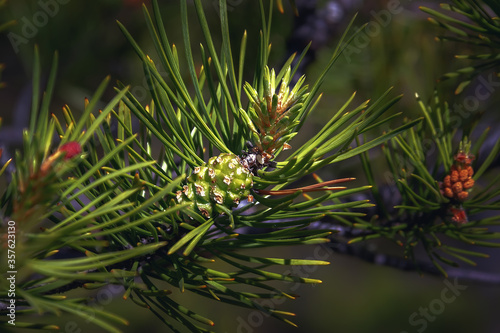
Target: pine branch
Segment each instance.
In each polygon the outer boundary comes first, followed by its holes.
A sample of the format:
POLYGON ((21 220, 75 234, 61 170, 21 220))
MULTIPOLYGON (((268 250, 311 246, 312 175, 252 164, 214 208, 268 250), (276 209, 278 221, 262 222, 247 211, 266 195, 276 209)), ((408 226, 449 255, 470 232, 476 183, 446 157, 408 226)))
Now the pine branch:
MULTIPOLYGON (((442 272, 432 263, 427 261, 412 261, 401 257, 393 256, 369 250, 364 246, 357 244, 350 245, 345 243, 338 242, 333 242, 326 245, 325 246, 339 254, 349 255, 370 263, 378 265, 385 266, 405 271, 413 271, 434 276, 442 276, 442 272)), ((461 281, 483 285, 500 285, 500 275, 489 272, 468 269, 452 268, 447 268, 447 278, 452 279, 456 278, 461 281)), ((346 233, 349 234, 348 230, 346 233)))
MULTIPOLYGON (((500 148, 500 139, 495 145, 481 165, 477 167, 473 153, 478 151, 487 134, 483 134, 473 150, 473 145, 466 136, 458 143, 458 149, 452 146, 456 130, 450 123, 450 108, 436 93, 431 104, 425 105, 417 95, 417 100, 426 121, 390 141, 391 145, 383 146, 383 152, 397 188, 399 201, 394 203, 394 194, 390 198, 380 195, 378 187, 374 187, 373 197, 383 216, 371 218, 370 222, 358 217, 352 226, 368 231, 363 235, 349 239, 350 244, 376 238, 388 238, 403 247, 405 257, 415 259, 415 248, 420 245, 427 254, 431 262, 445 277, 448 273, 441 263, 454 267, 460 262, 475 266, 474 257, 487 257, 480 249, 466 250, 450 244, 449 238, 477 247, 500 247, 500 234, 492 228, 499 223, 499 215, 495 211, 500 210, 497 199, 498 191, 491 185, 485 188, 477 187, 476 183, 491 166, 500 148), (431 140, 434 144, 429 148, 422 145, 425 140, 431 140), (478 214, 488 213, 488 218, 477 218, 478 214), (394 206, 391 212, 384 208, 394 206), (434 150, 431 157, 430 149, 434 150)), ((369 180, 374 173, 366 155, 362 158, 363 168, 369 180)))
MULTIPOLYGON (((201 0, 194 0, 195 19, 192 23, 186 1, 179 4, 184 57, 180 57, 164 26, 158 2, 153 0, 152 9, 142 8, 156 54, 150 58, 122 24, 117 23, 141 61, 152 100, 144 106, 124 84, 117 82, 116 96, 100 111, 95 110, 109 83, 108 76, 90 99, 85 99, 83 115, 76 119, 69 106, 64 106, 61 119, 51 114, 49 107, 55 85, 57 53, 54 58, 45 93, 40 95, 41 66, 37 48, 34 56, 32 116, 23 140, 24 150, 16 154, 16 172, 0 204, 4 213, 22 226, 19 231, 17 300, 27 315, 36 311, 50 313, 68 312, 81 316, 114 333, 125 320, 103 310, 94 318, 87 318, 85 300, 65 294, 75 288, 93 288, 112 283, 124 286, 124 297, 151 311, 175 332, 174 320, 193 332, 204 332, 215 323, 168 296, 174 289, 228 304, 257 310, 293 326, 288 313, 261 304, 260 298, 296 298, 279 289, 277 282, 322 283, 314 278, 285 274, 284 266, 329 264, 323 261, 248 255, 244 250, 289 245, 324 244, 334 239, 333 250, 399 269, 446 273, 440 262, 458 267, 456 260, 474 265, 470 257, 485 257, 484 253, 448 245, 445 236, 476 246, 499 246, 500 234, 487 229, 499 223, 498 216, 476 219, 475 215, 497 209, 499 191, 493 186, 481 189, 475 182, 486 174, 500 148, 500 140, 479 167, 473 164, 476 147, 464 138, 456 145, 448 107, 434 95, 434 104, 426 105, 418 98, 423 118, 407 121, 379 135, 378 129, 400 115, 387 114, 402 96, 391 97, 391 88, 378 98, 355 105, 353 93, 339 110, 332 112, 324 127, 302 146, 292 148, 293 140, 321 104, 321 84, 348 44, 358 36, 363 27, 350 34, 353 17, 324 70, 314 80, 304 77, 291 84, 306 51, 295 64, 293 54, 279 70, 270 65, 273 0, 267 10, 260 0, 262 30, 256 51, 246 47, 246 34, 242 36, 238 63, 234 58, 226 1, 219 0, 222 45, 217 46, 201 0), (377 182, 368 151, 381 146, 402 201, 391 211, 378 185, 330 187, 353 178, 322 181, 314 172, 359 155, 369 182, 377 182), (400 245, 412 262, 367 251, 353 244, 384 237, 400 245), (371 189, 382 216, 367 216, 360 210, 374 207, 367 199, 353 197, 371 189), (193 24, 198 24, 203 36, 199 59, 195 59, 190 34, 193 24), (258 61, 252 77, 244 78, 245 60, 252 56, 258 61), (427 253, 432 266, 415 259, 414 249, 419 244, 427 253), (317 229, 311 225, 328 217, 336 223, 332 230, 317 229), (422 142, 431 136, 437 152, 431 161, 422 142), (318 182, 294 187, 293 183, 312 177, 318 182), (56 133, 62 141, 56 144, 51 141, 56 133), (225 263, 221 267, 210 264, 216 261, 225 263), (293 149, 287 157, 281 152, 293 149), (76 253, 65 258, 65 251, 76 253), (196 63, 204 64, 198 71, 196 63), (157 69, 161 66, 167 75, 157 69)), ((470 273, 471 277, 493 283, 497 277, 470 273)), ((486 29, 451 21, 467 30, 486 29)), ((23 323, 25 327, 48 328, 43 324, 23 323)), ((0 291, 0 301, 5 303, 10 296, 0 291)), ((466 271, 450 270, 456 274, 467 275, 466 271)))

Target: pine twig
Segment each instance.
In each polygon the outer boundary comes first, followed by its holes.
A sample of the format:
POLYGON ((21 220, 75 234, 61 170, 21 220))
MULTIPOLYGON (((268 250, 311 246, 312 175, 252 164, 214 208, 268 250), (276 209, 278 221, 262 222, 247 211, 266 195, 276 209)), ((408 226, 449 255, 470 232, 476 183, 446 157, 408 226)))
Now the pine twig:
MULTIPOLYGON (((385 266, 404 271, 415 271, 434 276, 442 276, 441 272, 435 265, 430 262, 422 261, 413 261, 405 259, 401 257, 393 256, 368 250, 367 247, 357 244, 351 245, 344 243, 336 242, 332 242, 326 245, 332 250, 340 254, 349 255, 370 263, 378 265, 385 266)), ((500 274, 498 274, 482 271, 459 268, 447 268, 448 279, 455 278, 472 283, 480 285, 491 285, 495 286, 500 285, 500 274)))

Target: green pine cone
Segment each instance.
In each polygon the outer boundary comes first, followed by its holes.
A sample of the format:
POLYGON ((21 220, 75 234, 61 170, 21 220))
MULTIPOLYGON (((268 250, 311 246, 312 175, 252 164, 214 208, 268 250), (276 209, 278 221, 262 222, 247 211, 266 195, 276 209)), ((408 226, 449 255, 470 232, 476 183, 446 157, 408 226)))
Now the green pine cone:
POLYGON ((216 208, 216 204, 222 205, 229 209, 238 205, 241 199, 248 197, 251 201, 250 190, 253 185, 253 176, 248 169, 241 165, 239 156, 231 154, 224 153, 217 156, 211 157, 207 163, 199 167, 196 167, 194 171, 187 179, 187 184, 183 186, 183 190, 176 193, 177 203, 188 202, 192 203, 191 209, 199 212, 204 216, 208 218, 216 216, 220 211, 216 208))

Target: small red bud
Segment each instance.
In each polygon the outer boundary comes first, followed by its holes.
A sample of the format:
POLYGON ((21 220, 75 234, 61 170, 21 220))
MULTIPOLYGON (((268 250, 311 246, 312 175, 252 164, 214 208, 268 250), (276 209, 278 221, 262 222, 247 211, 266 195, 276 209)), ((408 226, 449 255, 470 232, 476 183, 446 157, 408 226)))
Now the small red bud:
POLYGON ((462 169, 461 171, 460 169, 459 175, 459 179, 461 182, 465 182, 468 178, 469 180, 469 173, 467 169, 462 169))
POLYGON ((463 209, 464 208, 455 208, 451 207, 450 210, 451 214, 453 215, 452 217, 452 221, 461 224, 463 224, 468 222, 468 219, 466 213, 463 209))
POLYGON ((473 168, 470 166, 468 166, 467 169, 469 178, 473 176, 474 172, 473 168))
POLYGON ((463 184, 461 182, 457 182, 453 184, 452 187, 453 192, 457 194, 463 191, 463 184))
POLYGON ((64 160, 68 160, 72 158, 77 155, 81 154, 82 151, 81 146, 78 142, 74 141, 65 144, 60 147, 59 147, 58 151, 65 153, 64 160))
POLYGON ((446 175, 443 182, 444 187, 450 187, 452 186, 451 181, 451 177, 450 175, 446 175))
POLYGON ((475 182, 473 179, 468 179, 467 181, 463 182, 463 188, 465 189, 469 189, 473 187, 475 182))
POLYGON ((458 200, 461 201, 465 201, 468 197, 469 193, 465 191, 463 191, 457 194, 456 195, 458 200))
POLYGON ((452 188, 446 187, 443 189, 443 193, 446 197, 451 198, 453 198, 454 194, 452 190, 450 189, 452 188))
POLYGON ((469 153, 466 153, 462 151, 461 151, 454 156, 455 161, 461 164, 468 166, 472 164, 472 162, 475 158, 475 156, 469 153))

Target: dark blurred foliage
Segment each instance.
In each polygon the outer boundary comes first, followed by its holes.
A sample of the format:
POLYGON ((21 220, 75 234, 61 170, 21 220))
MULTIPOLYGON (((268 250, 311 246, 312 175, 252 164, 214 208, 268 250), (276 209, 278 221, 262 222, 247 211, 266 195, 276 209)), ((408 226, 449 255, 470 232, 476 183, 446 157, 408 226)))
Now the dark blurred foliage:
MULTIPOLYGON (((291 8, 286 7, 287 12, 283 16, 276 11, 273 29, 271 62, 281 65, 289 54, 301 52, 310 40, 312 44, 302 69, 313 79, 329 57, 332 46, 354 14, 358 13, 357 26, 370 21, 373 33, 363 33, 353 41, 352 48, 348 48, 333 72, 327 78, 324 87, 326 105, 338 106, 354 91, 359 91, 358 98, 362 100, 379 95, 390 86, 395 86, 396 93, 404 93, 405 97, 399 107, 414 103, 414 91, 428 97, 433 90, 435 80, 448 69, 455 50, 433 41, 437 29, 425 21, 426 15, 418 11, 418 6, 427 2, 401 2, 401 14, 384 16, 387 9, 386 1, 329 1, 301 0, 296 2, 300 13, 298 17, 293 17, 291 8)), ((7 86, 0 94, 3 102, 2 115, 7 126, 16 120, 12 110, 27 109, 26 96, 22 95, 31 74, 33 46, 38 43, 44 62, 41 68, 48 68, 48 62, 55 49, 60 53, 59 87, 55 102, 55 110, 65 102, 76 108, 82 106, 82 97, 88 95, 106 75, 129 84, 138 91, 145 86, 138 60, 118 29, 115 20, 119 20, 147 46, 149 42, 148 31, 144 24, 140 1, 105 0, 97 4, 74 0, 62 5, 55 1, 16 0, 8 2, 6 8, 0 11, 0 20, 17 19, 17 24, 0 35, 0 63, 7 65, 3 76, 7 86), (57 7, 48 18, 46 24, 35 25, 40 19, 40 12, 45 12, 40 3, 58 3, 57 7), (17 45, 12 45, 13 35, 24 36, 29 22, 37 31, 17 45)), ((260 26, 258 4, 248 0, 233 0, 228 7, 234 48, 236 53, 244 30, 248 30, 249 46, 255 45, 258 39, 257 32, 260 26)), ((175 1, 162 1, 161 8, 168 17, 165 21, 173 43, 179 42, 178 51, 182 55, 182 47, 178 6, 175 1)), ((207 16, 214 31, 218 26, 218 7, 215 1, 207 1, 207 16)), ((193 37, 192 46, 194 51, 198 51, 198 45, 193 37)), ((191 33, 196 36, 197 26, 193 25, 191 33)), ((248 70, 252 69, 250 56, 248 70)), ((214 33, 215 41, 218 34, 214 33)))

